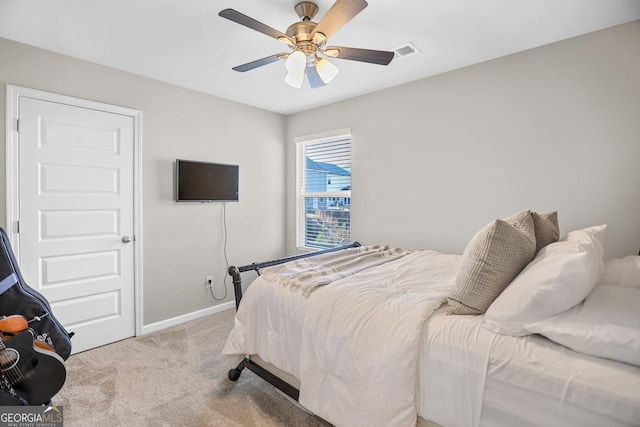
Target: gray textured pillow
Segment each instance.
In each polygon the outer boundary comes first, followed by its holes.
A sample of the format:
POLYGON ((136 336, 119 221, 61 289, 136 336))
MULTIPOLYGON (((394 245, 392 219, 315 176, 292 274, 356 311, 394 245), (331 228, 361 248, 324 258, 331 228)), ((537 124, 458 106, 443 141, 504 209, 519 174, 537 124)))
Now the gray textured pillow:
POLYGON ((558 241, 559 237, 559 229, 557 211, 541 214, 535 212, 531 212, 535 232, 536 242, 536 252, 551 243, 558 241))
POLYGON ((536 244, 532 217, 529 211, 524 211, 503 220, 497 219, 480 230, 471 240, 464 251, 460 270, 453 289, 448 298, 448 314, 482 314, 507 286, 534 257, 536 244))
MULTIPOLYGON (((511 225, 519 231, 527 236, 531 241, 535 243, 536 239, 535 231, 535 227, 533 224, 533 220, 529 222, 528 216, 532 219, 531 210, 524 210, 508 217, 503 218, 503 220, 511 225)), ((535 256, 535 254, 531 257, 535 256)))

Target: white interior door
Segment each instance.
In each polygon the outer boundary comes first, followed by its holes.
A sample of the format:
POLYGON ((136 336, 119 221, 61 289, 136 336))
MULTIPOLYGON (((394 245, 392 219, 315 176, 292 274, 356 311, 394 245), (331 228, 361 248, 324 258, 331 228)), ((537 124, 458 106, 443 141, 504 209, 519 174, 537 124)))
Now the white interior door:
POLYGON ((72 341, 74 353, 136 335, 135 305, 134 212, 134 120, 132 116, 23 96, 19 98, 18 169, 18 187, 19 263, 26 282, 45 296, 50 303, 54 314, 68 330, 75 333, 72 341))

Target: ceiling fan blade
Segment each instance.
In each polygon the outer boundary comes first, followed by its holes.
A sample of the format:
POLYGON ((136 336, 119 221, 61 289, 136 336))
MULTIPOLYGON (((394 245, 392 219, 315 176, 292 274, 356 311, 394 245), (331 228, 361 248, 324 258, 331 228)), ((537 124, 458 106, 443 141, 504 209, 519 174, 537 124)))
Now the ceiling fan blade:
POLYGON ((241 65, 231 68, 235 71, 241 72, 245 72, 277 61, 280 59, 286 58, 289 55, 286 53, 281 53, 273 55, 260 59, 241 65))
POLYGON ((388 65, 394 57, 395 53, 391 51, 385 51, 365 49, 346 47, 341 47, 331 46, 326 49, 327 56, 338 58, 382 65, 388 65), (337 55, 332 52, 337 50, 337 55))
POLYGON ((306 72, 309 83, 311 88, 315 89, 316 88, 322 87, 326 85, 318 73, 314 65, 313 66, 307 67, 306 72))
POLYGON ((293 46, 294 42, 289 36, 269 26, 239 12, 233 9, 224 9, 217 14, 222 17, 244 26, 267 35, 274 38, 285 42, 293 46))
POLYGON ((352 19, 365 8, 369 5, 365 0, 337 0, 317 25, 311 34, 312 38, 317 33, 322 33, 328 39, 344 25, 352 19))

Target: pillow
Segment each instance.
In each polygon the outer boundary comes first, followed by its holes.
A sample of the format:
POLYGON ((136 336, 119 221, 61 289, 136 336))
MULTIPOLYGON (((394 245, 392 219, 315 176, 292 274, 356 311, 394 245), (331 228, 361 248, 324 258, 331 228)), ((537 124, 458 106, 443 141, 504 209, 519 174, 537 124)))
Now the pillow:
POLYGON ((503 220, 514 227, 521 232, 526 235, 528 239, 535 243, 535 230, 533 224, 533 220, 531 216, 531 211, 525 210, 504 218, 503 220), (531 218, 530 222, 527 216, 531 218))
POLYGON ((615 286, 602 285, 596 287, 583 303, 565 312, 551 318, 531 324, 526 327, 529 331, 543 335, 556 342, 579 352, 595 356, 607 358, 640 366, 640 305, 640 288, 627 288, 615 286))
POLYGON ((607 227, 606 224, 602 225, 588 227, 583 229, 570 232, 561 239, 564 240, 571 240, 571 236, 578 236, 578 238, 584 233, 592 235, 601 246, 604 254, 604 250, 606 242, 607 227))
POLYGON ((608 259, 604 261, 604 269, 598 285, 607 285, 627 287, 640 288, 640 256, 626 256, 628 257, 620 258, 608 259))
POLYGON ((548 245, 539 251, 534 259, 509 285, 488 309, 485 315, 485 323, 488 329, 505 334, 518 336, 531 334, 524 326, 545 319, 565 311, 582 302, 593 289, 603 270, 603 259, 604 249, 601 241, 606 232, 606 225, 571 232, 559 241, 548 245))
POLYGON ((551 243, 558 241, 559 237, 559 228, 557 215, 557 211, 553 211, 545 214, 540 214, 536 212, 531 212, 534 227, 536 242, 536 252, 551 243))
POLYGON ((456 278, 454 287, 448 298, 449 307, 447 313, 452 314, 483 314, 494 300, 533 257, 535 253, 535 237, 532 218, 529 211, 524 211, 503 220, 496 219, 476 233, 467 246, 463 254, 460 270, 456 278))

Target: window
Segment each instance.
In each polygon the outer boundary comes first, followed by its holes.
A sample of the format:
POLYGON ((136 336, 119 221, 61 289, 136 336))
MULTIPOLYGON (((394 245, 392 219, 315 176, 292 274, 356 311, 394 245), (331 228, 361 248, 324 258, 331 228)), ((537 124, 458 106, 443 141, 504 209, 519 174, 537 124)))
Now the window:
POLYGON ((296 139, 296 194, 297 246, 301 248, 316 248, 321 249, 348 244, 350 240, 351 176, 351 132, 347 130, 323 137, 307 137, 296 139))

